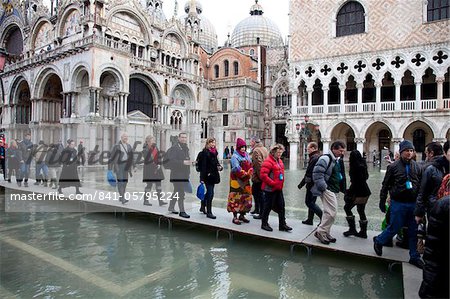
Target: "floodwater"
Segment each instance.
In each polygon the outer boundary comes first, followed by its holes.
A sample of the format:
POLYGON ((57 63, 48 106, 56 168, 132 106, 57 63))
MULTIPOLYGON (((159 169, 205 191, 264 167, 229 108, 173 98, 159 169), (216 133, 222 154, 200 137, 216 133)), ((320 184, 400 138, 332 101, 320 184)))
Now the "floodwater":
POLYGON ((231 243, 227 238, 216 240, 214 232, 193 226, 176 225, 172 231, 157 228, 156 220, 144 215, 134 213, 119 217, 105 213, 92 214, 62 213, 1 213, 0 240, 0 292, 3 298, 66 298, 255 298, 401 298, 403 294, 401 272, 388 272, 387 264, 373 260, 315 250, 311 258, 307 258, 305 253, 300 250, 291 257, 288 244, 272 243, 258 238, 238 237, 231 243))
MULTIPOLYGON (((189 225, 177 225, 170 231, 166 228, 159 229, 155 218, 137 213, 126 214, 122 216, 106 213, 4 213, 4 189, 0 197, 0 261, 0 293, 2 298, 212 298, 403 298, 402 276, 400 271, 389 272, 387 264, 378 260, 356 257, 344 254, 315 250, 310 258, 299 248, 292 257, 289 251, 289 245, 246 236, 235 236, 233 243, 224 237, 216 241, 214 231, 189 225)), ((303 218, 307 214, 304 202, 304 189, 299 191, 296 186, 304 174, 304 170, 286 170, 285 197, 288 217, 303 218)), ((372 228, 378 229, 383 215, 378 210, 378 193, 383 174, 376 168, 370 171, 370 185, 374 195, 369 201, 367 212, 372 228)), ((81 175, 85 186, 108 189, 104 179, 104 170, 84 169, 81 175)), ((221 184, 216 187, 215 207, 226 207, 229 167, 226 163, 221 184)), ((139 169, 129 184, 130 190, 138 190, 144 187, 139 169)), ((339 205, 338 223, 344 223, 342 198, 339 205)), ((198 181, 197 174, 193 169, 192 181, 195 186, 198 181)), ((166 181, 162 186, 170 191, 171 185, 166 181)))

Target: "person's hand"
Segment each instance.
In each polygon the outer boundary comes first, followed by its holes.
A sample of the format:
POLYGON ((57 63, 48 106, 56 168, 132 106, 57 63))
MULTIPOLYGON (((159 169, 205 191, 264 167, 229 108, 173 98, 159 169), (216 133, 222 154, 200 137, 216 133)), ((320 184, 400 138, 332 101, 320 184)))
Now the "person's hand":
POLYGON ((379 204, 379 208, 382 213, 386 213, 386 204, 385 200, 380 200, 379 204))
POLYGON ((185 165, 190 165, 193 163, 189 160, 184 160, 183 163, 185 165))
POLYGON ((248 170, 247 174, 250 176, 252 176, 254 171, 253 172, 253 168, 252 168, 248 170))
POLYGON ((423 222, 423 217, 417 216, 415 216, 415 220, 417 224, 419 224, 423 222))

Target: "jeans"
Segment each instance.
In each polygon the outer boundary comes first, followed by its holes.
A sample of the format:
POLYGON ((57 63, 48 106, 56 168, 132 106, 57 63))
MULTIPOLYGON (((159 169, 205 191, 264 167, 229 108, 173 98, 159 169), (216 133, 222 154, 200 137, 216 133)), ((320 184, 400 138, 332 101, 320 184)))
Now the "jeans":
POLYGON ((48 179, 49 174, 49 170, 46 164, 44 163, 36 163, 35 175, 36 179, 36 180, 41 179, 41 178, 40 174, 42 170, 44 176, 43 179, 48 179))
POLYGON ((312 221, 314 217, 314 214, 318 216, 320 218, 322 218, 322 211, 318 205, 317 206, 316 201, 317 197, 313 195, 311 191, 308 189, 307 188, 305 199, 305 203, 308 208, 308 217, 307 219, 312 221))
POLYGON ((25 182, 27 182, 29 177, 30 169, 30 164, 24 163, 22 163, 21 166, 21 178, 23 178, 25 182))
POLYGON ((214 195, 214 189, 215 185, 213 184, 206 184, 206 192, 204 200, 205 205, 206 205, 207 212, 208 214, 212 213, 212 202, 214 195))
POLYGON ((417 224, 415 220, 414 210, 416 203, 412 202, 405 203, 396 201, 391 199, 390 212, 390 223, 382 233, 375 238, 376 242, 382 245, 387 244, 399 231, 403 226, 408 226, 409 246, 409 252, 411 260, 416 260, 421 257, 417 251, 417 224))

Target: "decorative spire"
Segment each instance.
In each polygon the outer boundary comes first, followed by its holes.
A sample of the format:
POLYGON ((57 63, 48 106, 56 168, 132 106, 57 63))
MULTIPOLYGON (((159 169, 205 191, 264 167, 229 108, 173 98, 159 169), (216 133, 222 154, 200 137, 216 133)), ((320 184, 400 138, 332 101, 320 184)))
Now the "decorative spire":
POLYGON ((255 0, 255 4, 253 5, 252 6, 250 10, 250 15, 262 15, 264 12, 262 6, 258 4, 258 0, 255 0))
POLYGON ((174 7, 174 14, 173 14, 176 19, 177 16, 178 6, 178 2, 179 1, 175 0, 174 7))

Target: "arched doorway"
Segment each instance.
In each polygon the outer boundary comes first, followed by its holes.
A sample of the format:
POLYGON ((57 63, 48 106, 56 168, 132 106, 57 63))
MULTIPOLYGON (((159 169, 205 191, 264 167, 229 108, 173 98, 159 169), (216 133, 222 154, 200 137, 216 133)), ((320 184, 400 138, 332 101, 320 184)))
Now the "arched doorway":
POLYGON ((31 110, 30 91, 28 83, 23 79, 18 85, 16 90, 13 94, 10 102, 14 105, 13 118, 12 122, 16 124, 21 124, 28 125, 31 120, 31 110))
POLYGON ((403 139, 412 141, 416 152, 418 157, 417 158, 419 161, 422 157, 423 152, 424 154, 426 144, 430 143, 435 137, 431 128, 425 123, 421 121, 415 121, 409 125, 405 130, 403 135, 403 139))
POLYGON ((149 117, 153 119, 153 112, 154 98, 147 84, 143 80, 135 78, 131 78, 130 83, 128 100, 127 113, 133 111, 138 110, 142 112, 149 117))
POLYGON ((334 127, 330 135, 332 141, 334 141, 338 140, 343 141, 346 145, 346 149, 347 151, 351 151, 356 149, 355 137, 355 133, 353 129, 346 123, 341 122, 334 127))
POLYGON ((392 140, 392 132, 386 124, 382 122, 376 122, 371 124, 366 131, 365 136, 366 142, 364 150, 367 155, 368 161, 373 162, 381 159, 381 155, 382 151, 387 149, 392 152, 393 150, 391 142, 392 140))

